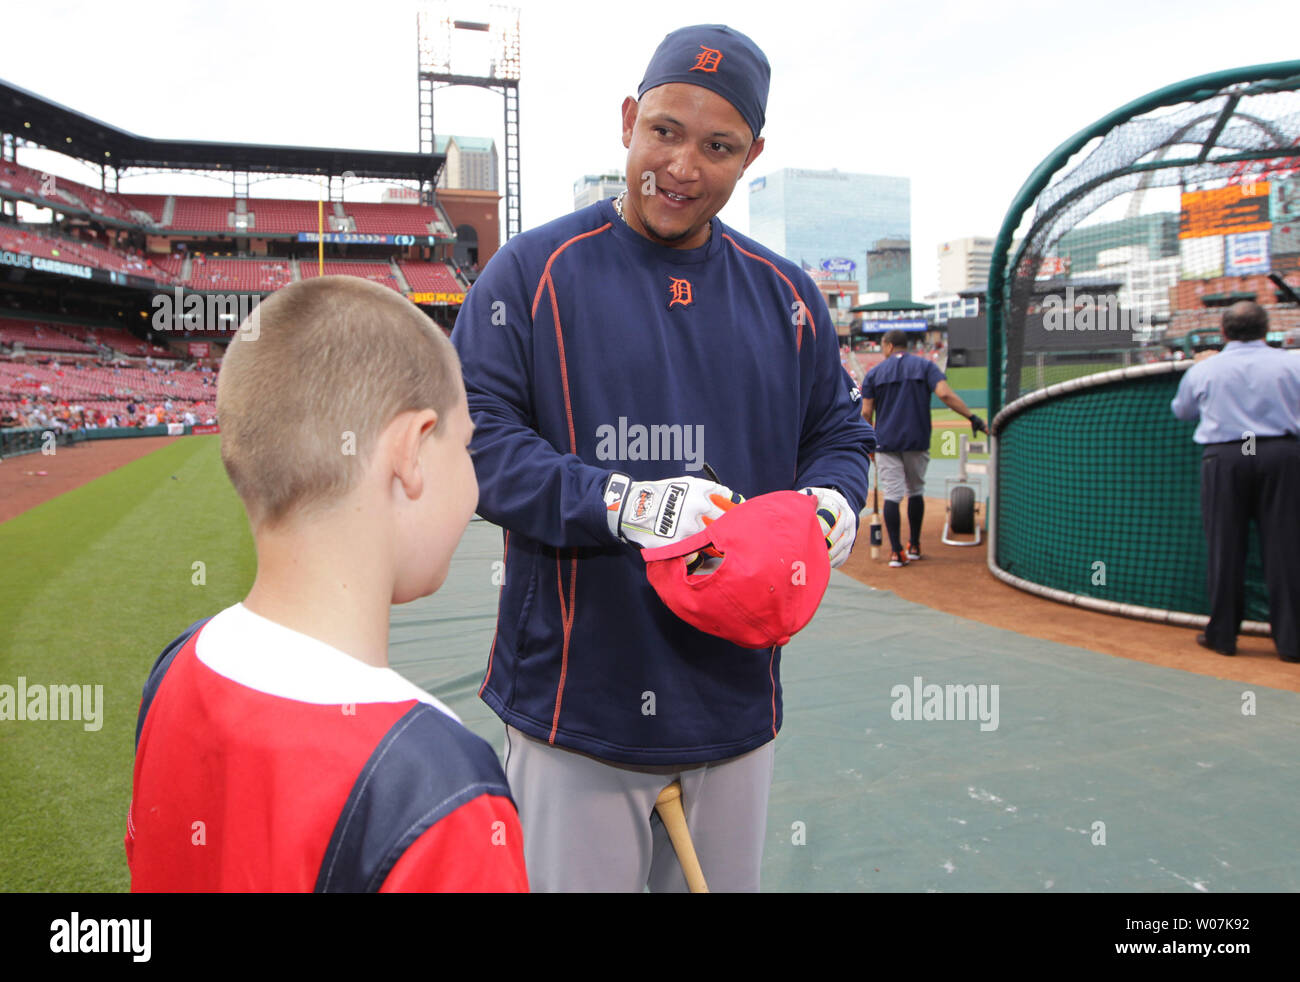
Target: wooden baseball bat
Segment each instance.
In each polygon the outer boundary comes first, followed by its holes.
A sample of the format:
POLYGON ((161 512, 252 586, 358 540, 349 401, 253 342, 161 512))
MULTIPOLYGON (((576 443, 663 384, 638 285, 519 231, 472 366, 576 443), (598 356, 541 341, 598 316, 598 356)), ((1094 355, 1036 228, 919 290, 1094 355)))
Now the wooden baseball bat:
POLYGON ((873 454, 871 458, 875 478, 873 492, 873 512, 870 521, 870 530, 871 558, 874 560, 879 558, 882 544, 882 537, 881 518, 879 510, 879 476, 878 471, 875 467, 875 458, 873 454))
POLYGON ((674 781, 660 792, 655 805, 671 841, 686 879, 690 893, 709 893, 708 888, 691 840, 681 801, 682 789, 679 781, 674 781))

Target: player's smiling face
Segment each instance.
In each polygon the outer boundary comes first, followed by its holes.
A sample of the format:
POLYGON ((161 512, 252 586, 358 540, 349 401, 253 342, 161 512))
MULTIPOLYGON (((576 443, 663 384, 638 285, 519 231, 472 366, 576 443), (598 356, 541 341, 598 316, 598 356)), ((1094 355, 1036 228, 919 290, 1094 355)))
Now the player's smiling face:
POLYGON ((670 83, 648 90, 639 102, 629 97, 623 103, 623 141, 628 150, 627 174, 628 188, 623 214, 630 227, 658 244, 683 249, 697 248, 709 239, 709 222, 729 199, 739 178, 762 150, 763 139, 754 140, 748 124, 732 104, 709 89, 685 83, 670 83))

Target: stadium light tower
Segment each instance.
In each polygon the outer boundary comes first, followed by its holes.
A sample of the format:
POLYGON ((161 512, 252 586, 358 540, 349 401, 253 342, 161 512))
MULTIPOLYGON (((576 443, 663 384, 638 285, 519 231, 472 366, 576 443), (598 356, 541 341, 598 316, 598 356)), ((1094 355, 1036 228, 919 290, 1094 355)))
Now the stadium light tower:
MULTIPOLYGON (((501 93, 504 102, 506 238, 521 232, 519 95, 520 61, 519 14, 517 8, 492 5, 487 19, 458 19, 451 14, 448 3, 439 3, 417 13, 419 109, 419 151, 432 155, 436 150, 434 123, 434 93, 436 89, 456 85, 474 86, 501 93), (482 64, 483 44, 487 40, 487 62, 482 64)), ((427 203, 432 203, 434 188, 430 186, 421 189, 427 203)))

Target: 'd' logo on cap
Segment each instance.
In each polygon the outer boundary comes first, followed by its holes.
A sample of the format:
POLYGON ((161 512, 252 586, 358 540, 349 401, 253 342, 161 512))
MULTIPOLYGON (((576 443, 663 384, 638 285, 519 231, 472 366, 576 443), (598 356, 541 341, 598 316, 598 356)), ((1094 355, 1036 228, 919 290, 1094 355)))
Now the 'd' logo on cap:
POLYGON ((700 44, 701 51, 697 56, 696 63, 692 66, 691 71, 700 71, 716 73, 723 54, 719 51, 700 44))
POLYGON ((691 283, 683 278, 670 277, 669 291, 670 299, 668 305, 669 310, 675 305, 690 306, 693 302, 693 292, 691 283))

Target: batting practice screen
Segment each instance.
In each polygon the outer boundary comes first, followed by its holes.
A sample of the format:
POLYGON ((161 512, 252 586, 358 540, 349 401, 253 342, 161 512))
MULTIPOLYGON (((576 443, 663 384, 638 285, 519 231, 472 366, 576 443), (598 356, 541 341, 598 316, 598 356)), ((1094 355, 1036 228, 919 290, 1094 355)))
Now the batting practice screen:
MULTIPOLYGON (((1300 350, 1300 307, 1287 288, 1300 292, 1300 61, 1223 71, 1172 85, 1125 105, 1064 142, 1030 176, 1009 209, 994 248, 988 290, 989 403, 994 441, 989 566, 1005 582, 1063 602, 1191 627, 1204 625, 1210 612, 1206 581, 1206 544, 1200 509, 1200 446, 1193 441, 1195 423, 1176 420, 1170 406, 1183 372, 1205 349, 1222 347, 1222 314, 1237 300, 1255 300, 1268 312, 1270 344, 1300 350)), ((1268 610, 1256 537, 1252 535, 1247 570, 1247 633, 1268 633, 1268 610)))

